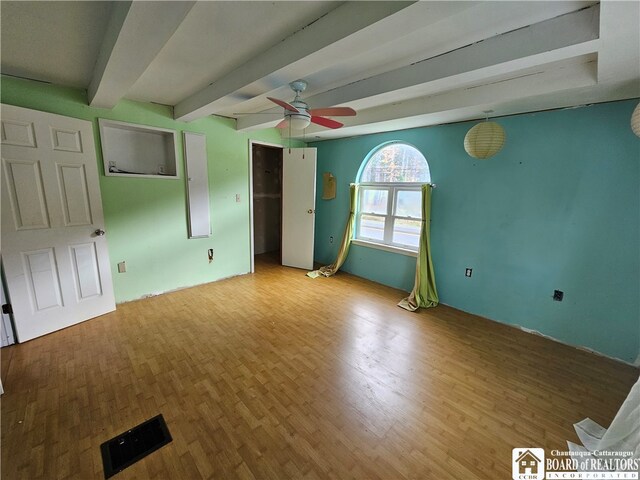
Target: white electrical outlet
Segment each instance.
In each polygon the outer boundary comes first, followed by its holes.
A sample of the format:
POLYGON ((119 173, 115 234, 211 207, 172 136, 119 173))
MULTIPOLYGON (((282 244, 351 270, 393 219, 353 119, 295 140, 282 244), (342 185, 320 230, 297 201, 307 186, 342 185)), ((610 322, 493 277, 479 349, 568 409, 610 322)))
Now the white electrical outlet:
POLYGON ((126 271, 126 265, 125 261, 122 261, 117 264, 119 274, 120 273, 125 273, 126 271))

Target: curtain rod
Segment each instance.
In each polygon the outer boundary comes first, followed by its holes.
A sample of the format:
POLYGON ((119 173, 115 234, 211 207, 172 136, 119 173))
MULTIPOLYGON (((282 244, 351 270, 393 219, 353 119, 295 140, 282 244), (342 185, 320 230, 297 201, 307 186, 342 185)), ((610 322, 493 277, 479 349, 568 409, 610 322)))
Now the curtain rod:
MULTIPOLYGON (((349 184, 352 185, 356 185, 375 186, 375 182, 365 182, 361 183, 355 182, 353 182, 349 184)), ((433 183, 426 183, 426 185, 430 185, 433 189, 437 189, 437 184, 433 183)), ((395 186, 398 185, 402 185, 402 183, 392 183, 391 185, 395 186)), ((421 183, 420 183, 417 185, 425 185, 421 183)), ((415 185, 415 184, 416 183, 412 184, 415 185)))

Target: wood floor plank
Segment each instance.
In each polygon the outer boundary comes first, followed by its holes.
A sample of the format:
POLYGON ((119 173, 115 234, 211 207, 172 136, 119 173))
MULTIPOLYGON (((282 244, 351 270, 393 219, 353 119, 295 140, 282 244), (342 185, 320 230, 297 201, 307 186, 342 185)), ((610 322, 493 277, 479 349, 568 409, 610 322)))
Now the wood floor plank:
POLYGON ((103 479, 99 444, 162 412, 174 441, 117 475, 118 479, 350 479, 486 479, 511 478, 511 448, 523 446, 564 449, 566 440, 577 440, 571 425, 587 416, 608 426, 638 375, 638 369, 444 306, 412 314, 394 306, 404 293, 343 273, 329 279, 310 279, 300 270, 280 267, 266 256, 256 262, 257 273, 120 305, 115 312, 2 351, 2 377, 6 392, 1 401, 1 478, 6 479, 103 479))

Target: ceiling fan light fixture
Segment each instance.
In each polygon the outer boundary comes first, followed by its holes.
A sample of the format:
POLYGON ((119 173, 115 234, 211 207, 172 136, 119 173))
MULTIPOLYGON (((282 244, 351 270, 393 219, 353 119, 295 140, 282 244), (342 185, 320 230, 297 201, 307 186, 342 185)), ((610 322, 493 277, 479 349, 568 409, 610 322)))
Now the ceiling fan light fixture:
POLYGON ((301 79, 290 83, 289 86, 295 93, 295 98, 290 103, 273 97, 267 97, 268 100, 284 108, 284 120, 279 123, 276 128, 282 129, 287 127, 291 130, 304 130, 312 123, 328 128, 334 129, 343 127, 345 125, 326 116, 356 116, 356 111, 349 107, 332 107, 310 110, 308 104, 300 98, 300 94, 307 89, 307 82, 301 79))
POLYGON ((310 116, 302 114, 297 114, 293 113, 287 115, 291 128, 295 130, 302 130, 309 126, 311 122, 310 120, 310 116))

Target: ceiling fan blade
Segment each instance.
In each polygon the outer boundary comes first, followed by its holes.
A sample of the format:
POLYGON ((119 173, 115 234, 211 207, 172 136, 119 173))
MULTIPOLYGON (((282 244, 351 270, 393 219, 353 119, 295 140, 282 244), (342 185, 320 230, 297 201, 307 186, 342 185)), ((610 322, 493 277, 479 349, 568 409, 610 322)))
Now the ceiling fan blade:
POLYGON ((275 128, 282 129, 287 128, 289 123, 287 119, 283 119, 282 121, 277 124, 275 128))
POLYGON ((286 110, 297 113, 301 112, 294 106, 284 101, 275 98, 269 97, 267 97, 269 100, 284 108, 286 110))
POLYGON ((313 109, 308 112, 313 116, 356 116, 356 111, 349 107, 330 107, 328 108, 313 109))
POLYGON ((335 129, 339 128, 343 126, 343 124, 334 120, 327 118, 315 116, 311 116, 311 122, 325 127, 335 129))

